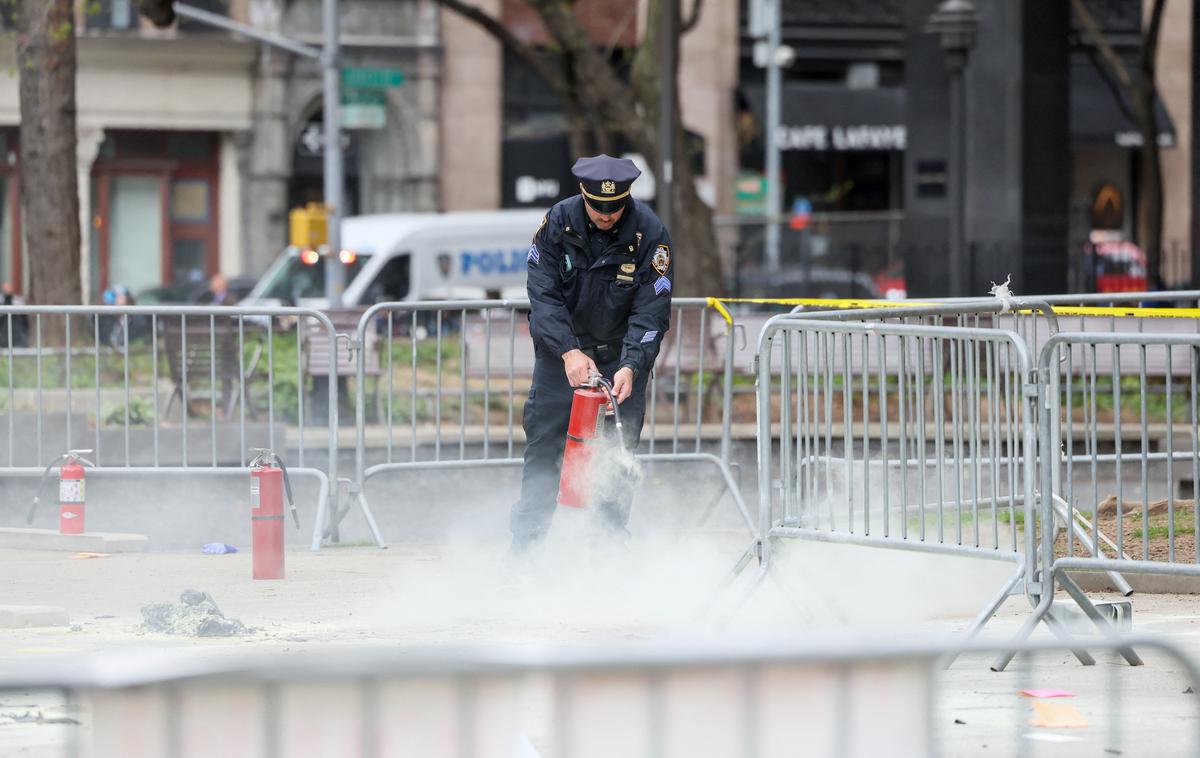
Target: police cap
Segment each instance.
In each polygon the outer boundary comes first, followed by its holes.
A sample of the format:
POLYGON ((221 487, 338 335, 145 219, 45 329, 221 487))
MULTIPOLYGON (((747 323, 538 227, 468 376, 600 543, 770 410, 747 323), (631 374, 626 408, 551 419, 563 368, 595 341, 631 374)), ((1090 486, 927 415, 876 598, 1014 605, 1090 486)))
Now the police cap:
POLYGON ((625 206, 630 194, 630 186, 640 175, 640 171, 632 160, 621 158, 616 158, 603 154, 595 156, 578 158, 572 169, 580 184, 580 189, 587 204, 600 213, 612 213, 625 206))

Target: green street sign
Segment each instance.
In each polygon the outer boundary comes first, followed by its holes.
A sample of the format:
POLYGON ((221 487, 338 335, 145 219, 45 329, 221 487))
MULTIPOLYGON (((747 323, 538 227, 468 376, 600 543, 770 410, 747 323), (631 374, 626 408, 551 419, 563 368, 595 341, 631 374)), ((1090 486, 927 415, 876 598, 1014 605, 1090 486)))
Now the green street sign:
POLYGON ((405 78, 404 73, 401 69, 349 68, 343 68, 341 82, 343 87, 361 89, 384 89, 402 86, 405 78))
POLYGON ((344 88, 341 91, 341 101, 342 105, 361 104, 378 105, 383 106, 386 102, 386 94, 384 90, 372 89, 344 88))
POLYGON ((766 211, 766 180, 763 174, 756 172, 744 172, 737 175, 734 184, 735 214, 740 215, 760 215, 766 211))

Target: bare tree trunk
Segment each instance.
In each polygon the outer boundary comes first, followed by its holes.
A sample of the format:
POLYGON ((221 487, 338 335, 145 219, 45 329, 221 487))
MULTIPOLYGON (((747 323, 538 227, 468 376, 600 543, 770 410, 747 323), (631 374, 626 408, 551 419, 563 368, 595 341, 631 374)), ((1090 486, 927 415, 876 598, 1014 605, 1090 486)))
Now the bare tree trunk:
MULTIPOLYGON (((77 181, 75 73, 76 69, 76 48, 73 4, 68 0, 21 0, 18 23, 18 59, 20 114, 20 173, 23 226, 30 268, 30 301, 39 304, 78 304, 81 300, 79 203, 77 181)), ((49 340, 58 330, 50 329, 49 340)))
POLYGON ((1164 286, 1162 267, 1162 239, 1164 200, 1160 154, 1154 105, 1154 88, 1142 85, 1136 95, 1140 103, 1137 110, 1150 114, 1139 123, 1143 143, 1140 165, 1140 188, 1137 212, 1138 218, 1139 242, 1146 256, 1148 284, 1151 289, 1158 289, 1164 286))
POLYGON ((1143 140, 1142 150, 1141 193, 1139 215, 1140 243, 1147 257, 1149 284, 1151 288, 1161 288, 1165 285, 1162 268, 1162 240, 1164 201, 1157 118, 1155 106, 1156 86, 1156 59, 1165 0, 1155 0, 1143 38, 1141 65, 1141 80, 1134 94, 1138 101, 1134 109, 1141 116, 1139 125, 1143 140))
MULTIPOLYGON (((682 296, 702 296, 724 291, 719 254, 712 211, 697 193, 691 155, 688 155, 677 86, 675 100, 664 106, 672 108, 674 129, 672 151, 673 175, 673 198, 659 198, 659 202, 671 202, 675 221, 670 231, 676 249, 672 258, 680 263, 675 272, 676 294, 682 296)), ((634 61, 632 77, 634 89, 645 113, 644 119, 647 124, 658 123, 663 104, 661 97, 660 49, 659 44, 663 5, 659 0, 650 0, 647 5, 647 21, 644 38, 634 61)), ((653 165, 659 166, 662 146, 658 144, 656 131, 651 129, 641 141, 635 133, 630 138, 653 165)), ((675 58, 671 63, 671 75, 678 78, 679 48, 675 45, 675 58)))
POLYGON ((1099 53, 1099 60, 1093 55, 1093 63, 1110 89, 1118 106, 1137 126, 1143 142, 1137 215, 1138 225, 1138 242, 1147 257, 1149 285, 1154 289, 1163 285, 1162 270, 1163 193, 1160 149, 1157 142, 1158 130, 1155 106, 1156 89, 1156 59, 1165 0, 1155 0, 1146 26, 1142 34, 1142 47, 1139 77, 1135 78, 1118 55, 1083 0, 1070 0, 1074 12, 1099 53))
MULTIPOLYGON (((652 167, 659 165, 660 151, 656 126, 660 109, 659 24, 662 5, 658 0, 646 1, 647 23, 633 61, 632 87, 620 80, 607 55, 595 46, 575 14, 574 4, 563 0, 527 0, 531 8, 537 12, 551 39, 569 63, 561 75, 549 70, 532 49, 516 37, 496 19, 465 0, 436 0, 441 6, 474 21, 521 57, 562 97, 571 127, 571 145, 574 150, 582 141, 577 130, 580 117, 588 124, 598 150, 611 151, 612 137, 621 133, 652 167)), ((694 175, 684 142, 678 97, 670 106, 675 115, 673 199, 674 228, 670 229, 676 249, 673 259, 679 262, 675 281, 675 295, 705 295, 721 291, 723 282, 712 212, 696 192, 694 175)), ((682 27, 686 30, 698 23, 702 0, 695 0, 682 27)), ((671 75, 678 77, 678 47, 671 75)))

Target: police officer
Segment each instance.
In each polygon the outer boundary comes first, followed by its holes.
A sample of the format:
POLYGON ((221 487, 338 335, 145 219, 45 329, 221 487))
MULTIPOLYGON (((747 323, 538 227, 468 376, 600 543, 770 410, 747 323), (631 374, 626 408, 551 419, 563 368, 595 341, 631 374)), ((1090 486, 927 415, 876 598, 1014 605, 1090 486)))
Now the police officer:
MULTIPOLYGON (((620 412, 626 448, 632 451, 638 445, 645 407, 645 387, 669 324, 673 274, 671 240, 663 224, 646 205, 630 197, 630 186, 641 173, 632 161, 603 155, 581 158, 572 167, 581 192, 555 205, 543 220, 527 253, 530 328, 535 350, 534 376, 523 418, 526 441, 521 499, 513 506, 510 522, 514 553, 520 553, 543 538, 554 512, 574 387, 581 386, 594 371, 611 381, 620 412)), ((616 534, 626 534, 633 489, 628 490, 596 505, 601 521, 616 534)))

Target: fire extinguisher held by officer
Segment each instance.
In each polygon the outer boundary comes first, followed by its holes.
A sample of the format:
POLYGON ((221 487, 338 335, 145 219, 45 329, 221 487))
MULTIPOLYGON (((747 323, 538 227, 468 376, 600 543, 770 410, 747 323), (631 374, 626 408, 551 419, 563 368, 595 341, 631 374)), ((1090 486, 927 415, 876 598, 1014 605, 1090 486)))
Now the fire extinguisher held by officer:
MULTIPOLYGON (((511 510, 512 553, 522 553, 545 537, 554 512, 573 394, 595 372, 609 380, 619 409, 625 448, 632 452, 637 446, 643 422, 646 384, 669 324, 673 269, 670 234, 650 208, 630 195, 630 187, 641 173, 632 161, 603 155, 580 158, 572 168, 581 192, 555 205, 543 220, 527 253, 530 329, 535 349, 535 367, 523 421, 526 439, 521 497, 511 510)), ((626 537, 633 492, 632 483, 598 498, 595 516, 617 537, 626 537)))

